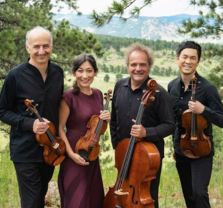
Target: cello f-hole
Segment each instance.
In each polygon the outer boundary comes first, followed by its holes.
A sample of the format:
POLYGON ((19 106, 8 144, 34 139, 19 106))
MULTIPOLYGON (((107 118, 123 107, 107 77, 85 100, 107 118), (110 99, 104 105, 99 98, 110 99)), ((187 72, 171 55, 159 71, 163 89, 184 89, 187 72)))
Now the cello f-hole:
POLYGON ((130 185, 130 189, 131 187, 133 189, 132 198, 132 203, 135 205, 139 204, 138 203, 138 201, 134 202, 135 189, 134 186, 130 185))

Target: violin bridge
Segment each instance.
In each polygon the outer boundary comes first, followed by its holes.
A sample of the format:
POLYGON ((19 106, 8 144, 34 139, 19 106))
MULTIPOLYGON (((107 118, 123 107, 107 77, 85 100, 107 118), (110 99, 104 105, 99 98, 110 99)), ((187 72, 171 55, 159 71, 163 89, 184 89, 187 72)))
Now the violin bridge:
POLYGON ((191 140, 197 140, 197 137, 191 137, 191 140))
POLYGON ((120 189, 114 192, 114 193, 118 195, 129 195, 129 193, 127 192, 122 192, 122 189, 120 189))
POLYGON ((57 149, 59 147, 59 143, 55 143, 53 146, 54 149, 57 149))

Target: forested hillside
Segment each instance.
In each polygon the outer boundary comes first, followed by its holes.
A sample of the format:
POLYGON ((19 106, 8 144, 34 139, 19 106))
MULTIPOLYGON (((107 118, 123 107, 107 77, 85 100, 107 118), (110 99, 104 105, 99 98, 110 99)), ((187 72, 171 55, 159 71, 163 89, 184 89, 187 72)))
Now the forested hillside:
MULTIPOLYGON (((101 43, 104 50, 108 50, 111 46, 117 51, 119 51, 121 47, 126 47, 133 43, 138 42, 143 44, 149 47, 155 51, 168 50, 173 50, 175 51, 180 43, 180 42, 171 41, 161 40, 151 40, 136 38, 126 38, 110 36, 100 35, 95 35, 98 39, 100 43, 101 43)), ((210 47, 217 44, 207 43, 201 44, 202 48, 205 47, 210 47)))

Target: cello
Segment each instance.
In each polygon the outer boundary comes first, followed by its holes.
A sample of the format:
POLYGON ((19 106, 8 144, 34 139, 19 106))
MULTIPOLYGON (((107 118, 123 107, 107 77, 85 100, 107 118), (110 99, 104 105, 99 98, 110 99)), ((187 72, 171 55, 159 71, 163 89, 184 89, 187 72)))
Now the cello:
MULTIPOLYGON (((93 161, 98 157, 100 149, 99 140, 101 135, 103 135, 107 128, 107 122, 101 119, 100 119, 98 115, 93 115, 88 122, 87 125, 88 130, 85 136, 81 137, 77 143, 75 147, 75 152, 78 154, 88 162, 93 161)), ((107 110, 109 105, 109 101, 111 100, 110 96, 112 92, 112 91, 110 88, 105 95, 106 95, 105 100, 106 98, 106 103, 104 109, 105 110, 107 110)))
MULTIPOLYGON (((182 117, 182 127, 186 129, 186 133, 181 135, 180 145, 180 149, 181 151, 186 157, 195 159, 206 156, 210 153, 211 149, 211 144, 209 139, 210 138, 205 135, 203 131, 207 126, 207 121, 201 115, 193 113, 188 109, 189 110, 184 111, 182 117)), ((196 78, 194 74, 191 80, 192 84, 192 101, 195 102, 196 100, 196 78)))
MULTIPOLYGON (((139 140, 135 137, 131 136, 131 138, 122 140, 118 145, 115 151, 115 166, 118 170, 118 176, 116 182, 114 186, 109 188, 109 190, 104 199, 103 208, 154 208, 154 201, 151 197, 150 192, 150 188, 151 180, 155 178, 157 172, 160 166, 160 155, 158 150, 154 144, 149 142, 139 140)), ((157 88, 157 84, 155 80, 149 80, 147 84, 148 89, 144 94, 141 101, 137 115, 136 121, 135 125, 140 125, 142 117, 145 106, 148 106, 150 102, 156 100, 153 96, 157 88)))
MULTIPOLYGON (((38 134, 36 134, 36 139, 39 143, 40 145, 44 147, 44 151, 43 153, 44 159, 46 163, 52 166, 56 166, 60 164, 65 158, 64 153, 65 155, 65 150, 66 150, 64 141, 59 137, 56 137, 56 131, 53 123, 49 122, 49 127, 46 131, 46 132, 40 135, 38 134)), ((32 105, 33 100, 26 99, 24 102, 25 104, 28 108, 27 110, 30 109, 32 113, 36 113, 35 114, 40 121, 40 122, 44 122, 43 118, 40 116, 36 108, 37 104, 36 106, 32 105)))

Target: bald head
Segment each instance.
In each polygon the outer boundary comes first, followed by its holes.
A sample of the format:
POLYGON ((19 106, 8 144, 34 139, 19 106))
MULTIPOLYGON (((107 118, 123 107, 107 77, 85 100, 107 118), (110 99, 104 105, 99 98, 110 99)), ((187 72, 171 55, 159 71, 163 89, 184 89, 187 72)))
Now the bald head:
POLYGON ((53 42, 53 40, 52 35, 50 31, 40 26, 36 26, 38 27, 35 27, 27 32, 26 35, 26 43, 29 47, 30 43, 29 41, 30 37, 30 36, 35 35, 40 35, 44 33, 48 34, 50 38, 51 42, 51 46, 53 42))

